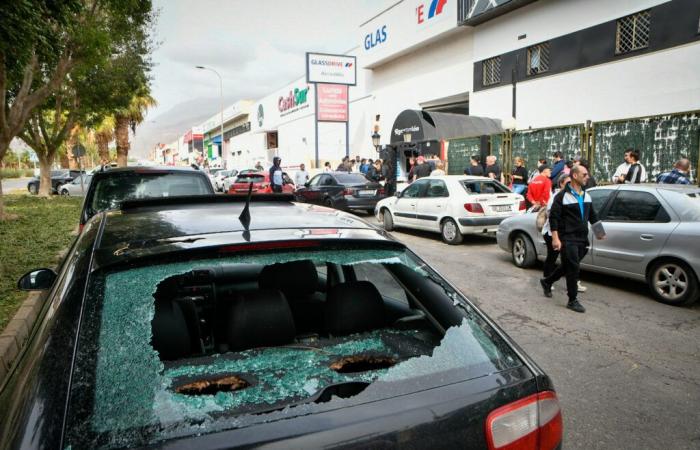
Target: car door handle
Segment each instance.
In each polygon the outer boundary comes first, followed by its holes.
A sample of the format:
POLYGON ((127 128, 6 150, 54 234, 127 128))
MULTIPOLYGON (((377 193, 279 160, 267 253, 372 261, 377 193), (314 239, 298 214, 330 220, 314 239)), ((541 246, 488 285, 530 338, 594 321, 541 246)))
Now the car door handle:
POLYGON ((654 239, 654 235, 650 234, 641 234, 640 237, 643 240, 652 240, 654 239))
POLYGON ((413 207, 414 206, 416 205, 414 204, 409 204, 409 206, 413 207))

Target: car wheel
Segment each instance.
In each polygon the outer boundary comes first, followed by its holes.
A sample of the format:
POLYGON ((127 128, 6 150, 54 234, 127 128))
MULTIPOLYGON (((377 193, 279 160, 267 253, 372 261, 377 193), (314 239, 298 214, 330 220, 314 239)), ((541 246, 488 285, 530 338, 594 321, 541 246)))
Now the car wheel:
POLYGON ((698 280, 692 269, 684 263, 676 260, 666 260, 655 263, 648 272, 647 281, 649 286, 655 299, 663 303, 679 306, 692 304, 698 298, 698 280))
POLYGON ((395 227, 394 226, 393 218, 390 211, 388 209, 384 209, 383 212, 382 219, 383 217, 383 228, 387 231, 393 231, 395 227))
POLYGON ((33 195, 37 195, 38 193, 38 185, 36 184, 31 184, 29 187, 29 192, 33 195))
POLYGON ((324 206, 331 208, 335 208, 335 205, 332 199, 329 197, 324 200, 324 206))
POLYGON ((64 189, 62 189, 60 193, 61 196, 69 196, 69 194, 68 190, 64 189))
POLYGON ((462 242, 463 236, 456 223, 453 219, 449 219, 444 220, 441 226, 441 233, 443 241, 451 245, 457 245, 462 242))
POLYGON ((523 233, 518 233, 513 240, 512 247, 512 258, 515 265, 520 268, 526 268, 531 267, 535 264, 537 256, 534 245, 529 237, 523 233))

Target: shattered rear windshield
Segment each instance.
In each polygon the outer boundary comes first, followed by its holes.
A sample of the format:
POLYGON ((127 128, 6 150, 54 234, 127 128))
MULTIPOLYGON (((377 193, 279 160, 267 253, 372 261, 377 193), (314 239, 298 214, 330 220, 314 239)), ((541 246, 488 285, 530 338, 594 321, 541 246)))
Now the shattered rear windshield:
POLYGON ((211 259, 168 263, 92 275, 81 331, 71 397, 66 445, 72 448, 116 448, 147 445, 168 439, 243 427, 262 422, 321 412, 351 404, 359 404, 503 371, 523 364, 504 341, 433 271, 407 251, 345 248, 332 250, 258 252, 211 259), (452 309, 452 318, 442 324, 432 317, 436 305, 452 309))

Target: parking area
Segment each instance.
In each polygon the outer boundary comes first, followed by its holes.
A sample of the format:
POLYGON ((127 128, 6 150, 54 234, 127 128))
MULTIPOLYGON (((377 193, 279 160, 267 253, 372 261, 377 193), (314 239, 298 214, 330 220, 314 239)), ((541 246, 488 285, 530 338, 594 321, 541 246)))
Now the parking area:
MULTIPOLYGON (((511 257, 496 245, 495 236, 467 236, 460 246, 448 246, 441 241, 439 235, 415 231, 401 230, 391 233, 439 271, 488 314, 532 356, 554 380, 564 413, 564 444, 566 448, 589 449, 595 448, 700 449, 700 304, 683 308, 664 305, 653 300, 644 284, 613 277, 583 272, 582 282, 589 290, 579 296, 587 310, 586 314, 577 314, 566 309, 565 285, 563 280, 555 285, 553 299, 544 298, 538 283, 541 265, 529 270, 518 269, 511 263, 511 257)), ((373 216, 362 217, 373 222, 373 216)))

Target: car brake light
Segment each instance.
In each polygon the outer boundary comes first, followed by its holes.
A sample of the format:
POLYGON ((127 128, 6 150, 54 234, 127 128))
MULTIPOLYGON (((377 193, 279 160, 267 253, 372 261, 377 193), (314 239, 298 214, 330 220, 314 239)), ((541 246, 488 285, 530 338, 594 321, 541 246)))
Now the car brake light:
POLYGON ((486 437, 489 450, 553 450, 562 442, 563 427, 561 410, 556 395, 552 390, 532 395, 501 407, 491 412, 486 419, 486 437))
POLYGON ((350 188, 345 188, 343 191, 343 195, 346 196, 350 196, 354 195, 355 190, 350 188))
POLYGON ((519 211, 523 211, 527 209, 527 205, 525 201, 523 200, 521 200, 519 204, 519 211))
POLYGON ((377 195, 382 196, 380 195, 385 195, 385 191, 384 188, 381 188, 377 189, 377 195))
POLYGON ((484 213, 483 207, 482 207, 480 203, 466 203, 465 205, 464 203, 464 208, 468 211, 474 213, 484 213))

